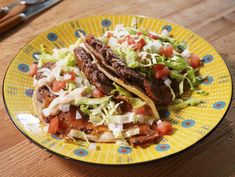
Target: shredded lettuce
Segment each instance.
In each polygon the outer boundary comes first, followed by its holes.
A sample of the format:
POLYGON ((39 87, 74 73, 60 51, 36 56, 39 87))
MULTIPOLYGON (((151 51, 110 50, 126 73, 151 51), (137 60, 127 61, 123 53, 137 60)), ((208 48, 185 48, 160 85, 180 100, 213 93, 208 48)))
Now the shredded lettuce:
POLYGON ((131 97, 128 98, 133 107, 133 108, 137 109, 135 108, 139 108, 147 104, 146 103, 146 102, 143 101, 139 98, 129 98, 131 97))
POLYGON ((187 77, 185 79, 187 80, 190 86, 190 90, 194 90, 195 88, 191 80, 187 77))
POLYGON ((81 105, 80 106, 80 110, 86 114, 89 115, 91 113, 89 109, 89 105, 85 105, 83 104, 81 105))
POLYGON ((57 53, 59 58, 63 58, 67 57, 70 53, 71 52, 67 50, 63 51, 65 50, 58 50, 58 52, 57 53))
POLYGON ((184 91, 184 79, 180 81, 182 82, 179 83, 179 94, 182 95, 184 91))
POLYGON ((177 62, 175 62, 171 60, 167 60, 166 62, 165 60, 165 65, 169 68, 173 69, 174 70, 181 71, 185 69, 187 65, 183 63, 177 62))
POLYGON ((138 64, 137 60, 138 56, 137 52, 130 50, 128 50, 126 54, 126 60, 127 66, 131 68, 135 68, 138 67, 139 64, 138 64))
POLYGON ((99 105, 99 106, 93 109, 90 109, 90 114, 89 118, 90 122, 97 126, 97 125, 101 125, 105 122, 107 121, 108 122, 109 117, 113 115, 117 110, 118 106, 122 103, 117 103, 117 104, 112 101, 107 101, 107 100, 103 102, 99 105))
POLYGON ((104 96, 106 97, 96 98, 89 98, 85 97, 78 99, 77 98, 74 102, 74 105, 78 106, 83 104, 90 105, 95 105, 100 104, 110 99, 112 97, 110 96, 104 96))
POLYGON ((179 55, 177 55, 173 56, 171 59, 170 57, 170 61, 176 62, 181 64, 185 66, 189 65, 188 64, 188 62, 183 58, 179 55))
POLYGON ((43 44, 40 45, 40 50, 41 54, 45 53, 49 53, 47 50, 45 45, 43 44))
POLYGON ((195 93, 206 96, 209 95, 209 94, 210 93, 203 90, 196 90, 195 93))
POLYGON ((125 27, 125 30, 129 32, 130 35, 135 35, 136 33, 136 29, 135 28, 125 27))
POLYGON ((45 53, 41 53, 43 54, 39 55, 39 59, 38 66, 39 68, 43 66, 45 64, 49 62, 53 62, 53 63, 58 61, 58 59, 52 55, 45 53))
POLYGON ((144 37, 144 39, 147 34, 149 33, 149 31, 145 29, 138 29, 139 32, 141 32, 143 35, 141 35, 142 38, 144 37), (145 35, 145 36, 144 36, 145 35))
POLYGON ((188 70, 187 74, 188 80, 189 78, 191 82, 194 87, 198 85, 198 81, 196 80, 195 71, 195 70, 191 68, 192 69, 188 70))
POLYGON ((181 100, 179 101, 180 100, 176 100, 180 102, 177 103, 170 106, 169 107, 170 110, 179 110, 184 108, 188 106, 196 106, 202 103, 203 103, 203 101, 199 99, 193 98, 191 98, 185 101, 181 100))
POLYGON ((138 108, 143 106, 147 103, 143 101, 139 98, 132 97, 132 95, 126 90, 120 86, 115 83, 112 84, 114 85, 115 89, 114 88, 111 92, 111 94, 114 94, 116 92, 120 94, 118 95, 125 96, 127 98, 132 105, 133 108, 138 108))
POLYGON ((152 124, 154 120, 154 118, 150 116, 139 114, 137 114, 133 112, 128 112, 128 113, 121 115, 115 115, 109 116, 107 122, 117 124, 135 123, 139 122, 141 123, 145 123, 152 124))
POLYGON ((176 42, 172 45, 177 48, 179 51, 179 52, 183 52, 184 50, 188 48, 188 46, 187 42, 183 41, 183 42, 176 41, 178 42, 176 42))
POLYGON ((75 57, 73 52, 72 50, 68 48, 54 49, 54 50, 53 54, 49 54, 44 47, 42 47, 42 51, 40 55, 39 56, 39 61, 38 66, 39 68, 43 66, 45 64, 49 62, 53 62, 54 63, 60 61, 60 64, 66 67, 74 67, 76 63, 75 57))
POLYGON ((114 53, 120 57, 123 58, 125 58, 126 54, 122 49, 121 47, 115 47, 114 49, 114 53))
POLYGON ((174 98, 176 97, 174 92, 170 85, 168 85, 166 86, 170 89, 172 96, 172 100, 176 99, 174 98))
POLYGON ((175 39, 172 38, 168 36, 161 34, 159 36, 161 41, 164 42, 168 42, 172 44, 174 43, 175 39))
POLYGON ((195 78, 195 79, 197 83, 198 84, 199 84, 204 81, 207 77, 208 76, 198 76, 196 77, 195 78))
POLYGON ((170 78, 179 80, 183 80, 185 78, 181 73, 180 75, 177 71, 171 70, 170 73, 170 78))
POLYGON ((67 53, 66 58, 65 56, 66 63, 65 61, 65 66, 68 66, 73 67, 77 64, 76 63, 75 57, 73 53, 67 53))
POLYGON ((127 48, 115 47, 114 50, 115 54, 124 59, 125 59, 125 61, 128 67, 133 68, 135 68, 139 66, 139 64, 141 64, 138 60, 138 53, 131 49, 127 48))
POLYGON ((105 115, 102 110, 107 104, 107 102, 104 102, 101 104, 96 108, 90 110, 90 112, 91 112, 89 117, 89 121, 95 125, 95 126, 100 125, 102 125, 105 121, 105 115))
POLYGON ((109 117, 108 116, 108 121, 109 123, 122 124, 133 122, 136 122, 136 114, 132 112, 129 112, 123 115, 113 115, 109 117))
POLYGON ((113 84, 115 88, 115 90, 114 88, 111 92, 111 94, 114 94, 116 92, 123 96, 130 97, 131 97, 131 94, 126 90, 114 82, 113 84))
POLYGON ((70 92, 74 89, 76 88, 76 84, 72 82, 70 82, 67 84, 67 88, 68 92, 70 92))

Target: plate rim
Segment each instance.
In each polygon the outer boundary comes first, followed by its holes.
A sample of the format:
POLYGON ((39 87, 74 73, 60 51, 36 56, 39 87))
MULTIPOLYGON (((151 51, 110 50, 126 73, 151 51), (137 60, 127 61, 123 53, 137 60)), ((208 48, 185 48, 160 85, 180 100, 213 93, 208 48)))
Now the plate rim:
POLYGON ((233 90, 234 86, 233 79, 230 69, 220 54, 215 48, 215 47, 211 44, 205 39, 190 29, 186 28, 185 27, 180 25, 173 22, 170 22, 163 18, 159 18, 142 15, 122 14, 110 14, 106 15, 97 15, 87 16, 79 18, 75 18, 68 20, 65 21, 44 30, 38 34, 29 41, 21 48, 20 48, 11 61, 8 65, 6 70, 4 76, 2 84, 2 95, 4 106, 9 117, 12 122, 15 126, 29 141, 33 143, 41 149, 52 154, 67 160, 71 160, 77 162, 83 162, 81 163, 97 166, 117 166, 136 165, 140 165, 143 163, 147 164, 148 163, 152 163, 155 161, 164 160, 162 159, 173 157, 182 152, 187 151, 191 148, 210 135, 221 123, 223 121, 229 110, 232 102, 233 94, 234 96, 233 90), (72 21, 88 19, 94 17, 110 17, 113 16, 130 16, 148 19, 150 19, 162 21, 178 26, 189 31, 198 37, 204 40, 208 45, 214 49, 217 55, 221 58, 227 69, 228 70, 231 81, 231 93, 229 101, 228 106, 222 117, 216 125, 201 138, 199 139, 189 146, 183 149, 168 155, 154 159, 145 160, 145 161, 126 163, 128 162, 122 163, 110 163, 96 162, 84 161, 86 160, 72 158, 54 151, 44 146, 36 141, 28 135, 18 126, 10 112, 6 103, 5 94, 4 88, 5 88, 6 77, 11 66, 13 62, 16 58, 19 52, 23 50, 24 47, 26 46, 34 40, 40 35, 50 30, 67 23, 72 21))

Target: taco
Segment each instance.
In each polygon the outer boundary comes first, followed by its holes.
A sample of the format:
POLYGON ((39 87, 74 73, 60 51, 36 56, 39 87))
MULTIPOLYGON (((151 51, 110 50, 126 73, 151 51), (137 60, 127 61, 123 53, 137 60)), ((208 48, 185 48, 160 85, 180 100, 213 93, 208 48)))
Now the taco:
MULTIPOLYGON (((170 37, 156 36, 149 32, 144 35, 139 33, 138 29, 122 28, 118 30, 106 33, 99 39, 91 35, 85 36, 80 34, 81 38, 73 45, 67 48, 56 49, 50 54, 43 48, 42 53, 39 57, 39 62, 35 63, 30 66, 30 75, 34 77, 34 82, 35 88, 32 100, 35 113, 41 120, 45 124, 49 124, 48 129, 49 133, 62 137, 68 137, 97 142, 121 143, 123 145, 127 145, 147 147, 151 144, 159 141, 163 135, 168 135, 172 133, 172 127, 170 123, 165 121, 160 120, 158 110, 162 107, 166 108, 189 87, 194 89, 203 77, 196 76, 197 70, 192 67, 184 56, 184 51, 180 53, 178 48, 169 52, 169 45, 173 45, 170 37), (156 42, 158 42, 165 48, 163 53, 156 49, 156 42), (111 41, 116 41, 116 45, 111 41)), ((195 105, 200 102, 192 103, 193 100, 179 101, 178 99, 179 104, 173 106, 174 109, 182 108, 188 105, 195 105)))

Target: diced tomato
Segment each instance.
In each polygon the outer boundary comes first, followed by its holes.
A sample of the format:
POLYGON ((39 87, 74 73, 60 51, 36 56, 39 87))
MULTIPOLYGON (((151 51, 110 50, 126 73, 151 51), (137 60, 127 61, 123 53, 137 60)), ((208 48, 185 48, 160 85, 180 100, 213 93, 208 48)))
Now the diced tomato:
POLYGON ((135 34, 139 35, 142 35, 142 32, 138 32, 135 34))
POLYGON ((38 69, 38 65, 34 63, 30 65, 29 70, 29 74, 30 76, 34 76, 36 73, 38 69))
POLYGON ((145 114, 146 110, 146 108, 147 107, 143 106, 139 108, 135 108, 134 111, 136 114, 145 114))
POLYGON ((146 41, 142 38, 137 42, 141 44, 141 48, 145 46, 146 45, 146 41))
POLYGON ((52 91, 57 92, 62 89, 65 88, 66 84, 66 81, 55 81, 53 82, 52 91))
POLYGON ((161 48, 160 46, 159 53, 162 57, 165 53, 165 50, 163 46, 161 48))
POLYGON ((193 54, 189 57, 189 63, 192 67, 196 69, 196 68, 200 67, 201 63, 200 59, 197 55, 193 54))
POLYGON ((138 108, 132 109, 134 113, 138 114, 149 115, 147 116, 152 116, 152 110, 147 106, 143 106, 138 108))
POLYGON ((158 38, 158 37, 150 33, 148 33, 148 37, 152 39, 157 40, 158 38))
POLYGON ((72 71, 68 73, 72 76, 71 77, 70 80, 74 80, 73 81, 76 79, 76 75, 75 72, 72 71))
POLYGON ((134 46, 134 50, 136 51, 141 49, 141 44, 140 43, 136 43, 134 46))
POLYGON ((108 32, 107 36, 108 38, 113 37, 113 33, 112 32, 108 32))
POLYGON ((173 46, 172 45, 168 45, 167 47, 166 45, 165 52, 164 53, 166 57, 171 57, 173 54, 173 46))
POLYGON ((162 79, 169 75, 169 71, 168 67, 165 67, 165 68, 161 70, 156 72, 155 74, 155 78, 158 79, 162 79))
POLYGON ((129 45, 135 44, 135 40, 131 37, 129 35, 127 41, 129 45))
POLYGON ((48 128, 48 133, 55 134, 58 132, 59 128, 59 121, 58 117, 54 117, 51 121, 48 128))
POLYGON ((161 64, 157 64, 153 66, 153 72, 156 79, 162 79, 169 75, 169 71, 168 67, 164 66, 166 65, 161 64))
POLYGON ((157 131, 158 131, 160 135, 168 135, 172 134, 173 130, 173 128, 170 122, 164 121, 163 121, 157 124, 157 131))
POLYGON ((92 92, 92 96, 96 98, 99 98, 104 96, 104 93, 100 91, 100 90, 96 88, 96 90, 95 88, 92 92))
POLYGON ((146 44, 146 41, 142 38, 135 44, 134 49, 135 50, 139 50, 143 48, 146 44))
POLYGON ((120 44, 121 44, 126 41, 126 38, 121 38, 123 39, 119 39, 117 42, 120 44))
POLYGON ((161 70, 164 69, 165 65, 161 64, 157 64, 153 66, 153 71, 156 72, 161 70))
POLYGON ((173 46, 171 45, 167 45, 169 46, 164 47, 166 48, 162 47, 159 49, 159 53, 162 57, 164 55, 166 57, 171 57, 173 54, 173 46))

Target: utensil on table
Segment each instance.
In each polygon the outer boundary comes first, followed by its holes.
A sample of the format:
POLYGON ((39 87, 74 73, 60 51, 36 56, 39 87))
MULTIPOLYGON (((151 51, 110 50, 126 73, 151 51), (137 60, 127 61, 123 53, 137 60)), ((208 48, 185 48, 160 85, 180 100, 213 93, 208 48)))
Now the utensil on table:
POLYGON ((25 5, 32 5, 36 3, 38 3, 46 0, 17 0, 8 5, 4 7, 1 7, 0 10, 0 19, 7 15, 13 8, 20 4, 25 5))
POLYGON ((44 2, 41 2, 43 3, 32 5, 34 6, 29 7, 21 13, 8 19, 7 19, 1 23, 0 24, 0 36, 7 32, 8 31, 24 22, 33 16, 50 7, 61 1, 62 0, 48 0, 44 2))

